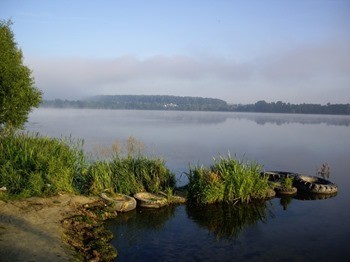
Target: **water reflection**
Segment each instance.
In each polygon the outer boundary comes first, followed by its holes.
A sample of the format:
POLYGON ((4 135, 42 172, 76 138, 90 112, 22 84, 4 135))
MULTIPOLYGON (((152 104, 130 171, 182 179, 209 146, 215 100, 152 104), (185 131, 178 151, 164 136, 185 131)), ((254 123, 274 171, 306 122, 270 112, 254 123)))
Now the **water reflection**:
POLYGON ((169 219, 174 216, 174 212, 175 210, 173 206, 170 206, 159 209, 153 209, 139 208, 129 212, 123 213, 118 214, 118 217, 113 222, 124 224, 128 224, 129 230, 150 229, 155 230, 161 230, 169 219))
POLYGON ((283 208, 283 210, 285 210, 286 212, 288 205, 290 205, 292 201, 292 197, 287 196, 285 197, 281 197, 280 199, 280 203, 283 208))
POLYGON ((350 126, 350 116, 344 115, 317 115, 297 114, 253 113, 222 112, 168 112, 164 113, 160 111, 158 112, 153 112, 141 111, 145 116, 154 121, 158 121, 184 125, 195 125, 202 124, 206 125, 223 123, 230 119, 239 120, 247 120, 252 121, 259 125, 272 124, 281 125, 292 124, 294 123, 306 125, 323 124, 330 126, 350 126))
POLYGON ((337 193, 329 194, 312 194, 302 193, 298 193, 297 195, 292 198, 294 198, 300 200, 323 200, 335 197, 336 195, 337 197, 337 193))
POLYGON ((29 121, 26 125, 26 129, 30 130, 39 128, 42 129, 41 123, 51 123, 58 126, 64 123, 66 125, 71 120, 75 121, 84 122, 91 125, 91 121, 96 121, 103 125, 116 123, 119 125, 141 124, 144 126, 169 126, 214 125, 221 124, 229 120, 245 120, 252 121, 259 125, 272 124, 281 125, 292 124, 296 123, 306 125, 324 124, 328 126, 350 126, 350 116, 346 115, 317 115, 295 114, 255 113, 225 112, 198 112, 176 111, 154 111, 132 110, 121 110, 67 109, 53 109, 41 108, 33 111, 30 115, 29 121))
POLYGON ((222 204, 199 206, 186 206, 186 211, 189 219, 193 220, 197 224, 215 235, 216 239, 226 238, 229 239, 237 239, 242 231, 247 228, 260 222, 267 223, 268 217, 272 217, 274 216, 269 206, 269 202, 259 202, 261 201, 248 204, 240 204, 234 205, 226 204, 222 204))
POLYGON ((297 123, 298 124, 308 125, 319 124, 325 124, 330 126, 334 125, 335 126, 350 126, 350 116, 318 115, 310 115, 288 114, 280 114, 246 113, 242 113, 232 117, 235 119, 244 119, 248 120, 253 121, 259 125, 271 124, 275 124, 279 126, 281 125, 297 123))
POLYGON ((311 194, 300 192, 294 196, 280 196, 280 204, 283 208, 283 210, 287 210, 289 205, 294 201, 303 200, 325 200, 337 196, 337 193, 331 194, 311 194))
MULTIPOLYGON (((259 125, 272 124, 281 125, 297 123, 305 125, 324 124, 331 126, 350 126, 350 116, 344 115, 317 115, 297 114, 253 113, 222 112, 191 112, 173 111, 169 112, 155 111, 157 112, 139 111, 145 118, 149 119, 148 123, 153 124, 156 122, 159 124, 165 122, 169 124, 194 125, 199 125, 218 124, 223 123, 230 119, 239 120, 247 120, 255 122, 259 125)), ((132 116, 131 112, 128 113, 132 116)))
MULTIPOLYGON (((275 217, 269 201, 255 201, 248 204, 240 204, 234 205, 225 203, 199 206, 191 205, 186 205, 185 208, 188 219, 193 220, 196 224, 214 234, 217 239, 225 238, 230 239, 237 239, 242 231, 260 222, 267 223, 269 218, 275 217)), ((155 209, 139 208, 130 212, 119 214, 112 224, 117 225, 127 225, 128 231, 131 234, 135 233, 137 235, 140 230, 162 231, 167 221, 175 216, 176 207, 172 206, 168 206, 160 209, 155 209)), ((287 210, 289 205, 294 201, 305 200, 323 200, 337 196, 337 193, 331 195, 299 193, 293 197, 287 196, 281 196, 279 202, 283 210, 287 210)))

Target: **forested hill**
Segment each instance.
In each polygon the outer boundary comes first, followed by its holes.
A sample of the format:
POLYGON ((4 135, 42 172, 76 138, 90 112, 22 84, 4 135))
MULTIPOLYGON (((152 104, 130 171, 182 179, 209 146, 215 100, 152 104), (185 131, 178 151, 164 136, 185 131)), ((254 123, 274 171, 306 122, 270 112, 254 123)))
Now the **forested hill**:
POLYGON ((116 109, 131 109, 154 110, 166 110, 211 111, 227 111, 228 105, 225 101, 213 98, 170 96, 166 95, 101 95, 99 96, 95 96, 84 100, 72 101, 58 99, 49 101, 43 101, 43 107, 57 107, 61 108, 65 107, 82 108, 116 109))
POLYGON ((283 113, 310 114, 327 114, 350 115, 350 104, 332 104, 328 103, 327 105, 313 104, 293 104, 281 102, 281 101, 269 103, 265 101, 259 101, 254 104, 238 105, 231 105, 223 100, 213 98, 191 97, 152 95, 103 95, 99 96, 95 96, 84 100, 63 100, 59 99, 51 100, 44 100, 41 106, 44 107, 67 108, 82 108, 105 109, 129 109, 152 110, 171 110, 194 111, 222 111, 245 112, 283 113))

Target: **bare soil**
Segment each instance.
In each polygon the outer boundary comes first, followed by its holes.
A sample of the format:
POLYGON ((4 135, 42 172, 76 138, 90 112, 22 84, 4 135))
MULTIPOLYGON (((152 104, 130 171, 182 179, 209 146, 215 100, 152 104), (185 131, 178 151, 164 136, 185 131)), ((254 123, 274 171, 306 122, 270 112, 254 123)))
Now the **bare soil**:
POLYGON ((24 200, 10 201, 5 202, 0 200, 0 261, 70 261, 74 259, 74 252, 70 246, 64 241, 64 231, 61 221, 68 216, 77 208, 82 205, 96 201, 95 198, 65 194, 48 198, 29 198, 24 200))

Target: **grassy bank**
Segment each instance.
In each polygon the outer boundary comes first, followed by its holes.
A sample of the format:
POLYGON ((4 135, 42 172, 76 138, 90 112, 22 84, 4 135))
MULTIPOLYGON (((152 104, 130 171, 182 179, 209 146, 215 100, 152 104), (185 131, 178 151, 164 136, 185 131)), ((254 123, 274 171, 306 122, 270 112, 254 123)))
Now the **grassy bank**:
POLYGON ((128 153, 122 157, 116 150, 108 160, 92 160, 83 151, 82 146, 83 142, 72 139, 60 139, 44 137, 37 134, 19 133, 10 132, 0 136, 0 189, 0 198, 24 198, 34 196, 49 196, 65 192, 81 194, 98 194, 107 189, 118 193, 133 194, 140 191, 158 192, 175 186, 175 177, 165 165, 164 161, 159 158, 150 158, 142 155, 136 148, 137 143, 136 139, 130 139, 126 146, 128 153))
MULTIPOLYGON (((67 139, 50 138, 26 133, 15 133, 11 132, 0 136, 0 190, 0 198, 22 198, 34 196, 49 196, 64 192, 89 195, 97 195, 106 190, 117 193, 131 195, 141 191, 156 192, 163 191, 170 192, 175 186, 175 175, 165 166, 165 162, 158 157, 150 158, 142 154, 143 143, 131 137, 123 147, 126 151, 122 153, 120 144, 113 144, 110 149, 103 149, 92 158, 84 153, 82 147, 82 141, 77 141, 71 138, 67 139)), ((190 169, 188 174, 189 184, 187 188, 189 202, 200 204, 207 204, 221 202, 233 203, 238 202, 249 202, 253 199, 260 199, 265 198, 269 189, 267 178, 262 178, 260 174, 262 167, 256 163, 232 158, 228 155, 214 160, 213 165, 208 168, 199 166, 190 169)))
POLYGON ((0 138, 0 187, 5 187, 6 191, 2 193, 4 198, 4 196, 22 198, 34 196, 47 196, 54 195, 60 192, 68 192, 72 193, 80 192, 82 187, 82 177, 86 175, 87 167, 87 162, 81 147, 81 142, 70 139, 54 139, 26 133, 11 133, 3 134, 0 138))

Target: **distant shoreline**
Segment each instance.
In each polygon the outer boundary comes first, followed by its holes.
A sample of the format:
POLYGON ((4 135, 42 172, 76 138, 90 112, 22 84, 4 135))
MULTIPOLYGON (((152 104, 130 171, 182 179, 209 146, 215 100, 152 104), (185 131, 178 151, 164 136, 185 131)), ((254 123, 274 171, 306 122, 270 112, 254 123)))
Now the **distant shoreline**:
POLYGON ((153 95, 101 95, 82 100, 64 100, 60 99, 48 100, 44 100, 40 106, 44 108, 69 108, 104 109, 156 110, 171 111, 199 111, 234 112, 274 113, 301 114, 343 115, 350 115, 350 104, 329 104, 324 105, 318 104, 293 104, 281 102, 282 101, 267 103, 264 99, 253 104, 229 104, 223 100, 214 98, 192 97, 171 96, 153 95))

